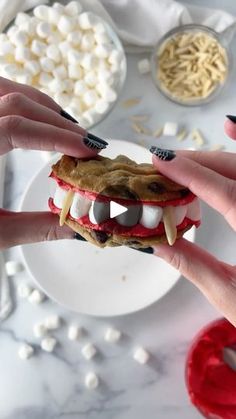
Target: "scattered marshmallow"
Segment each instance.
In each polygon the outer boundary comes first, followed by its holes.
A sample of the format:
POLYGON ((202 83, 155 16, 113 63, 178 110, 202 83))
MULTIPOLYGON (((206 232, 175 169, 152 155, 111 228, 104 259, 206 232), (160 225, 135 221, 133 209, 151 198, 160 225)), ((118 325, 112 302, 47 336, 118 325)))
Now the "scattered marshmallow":
POLYGON ((29 294, 28 301, 32 304, 36 304, 34 305, 40 304, 45 300, 45 296, 44 293, 37 289, 34 289, 30 295, 29 294))
POLYGON ((82 333, 82 329, 76 324, 71 324, 68 329, 68 335, 67 333, 68 339, 73 341, 79 339, 79 337, 80 337, 82 333))
POLYGON ((16 17, 14 22, 16 26, 20 27, 24 24, 30 20, 30 18, 28 14, 21 12, 19 12, 16 17))
POLYGON ((29 285, 25 283, 20 283, 17 288, 17 293, 19 297, 23 299, 28 298, 32 291, 32 287, 29 285))
POLYGON ((89 343, 84 346, 83 347, 81 351, 81 352, 83 356, 86 360, 89 360, 93 358, 97 352, 97 351, 94 345, 90 343, 89 343))
POLYGON ((52 72, 53 76, 59 79, 63 79, 67 78, 68 74, 66 67, 64 65, 60 65, 56 67, 55 67, 52 72))
POLYGON ((90 89, 86 91, 83 96, 83 102, 89 107, 90 107, 95 104, 98 99, 98 95, 95 89, 90 89))
POLYGON ((53 78, 50 74, 45 72, 41 72, 39 75, 39 79, 38 80, 40 85, 46 88, 51 84, 54 79, 53 78))
POLYGON ((12 43, 17 46, 18 45, 24 46, 28 44, 29 40, 28 34, 23 31, 19 30, 12 35, 11 40, 12 43))
POLYGON ((14 54, 15 48, 13 44, 9 41, 0 41, 0 56, 5 56, 9 54, 14 54))
POLYGON ((82 37, 80 44, 80 47, 82 51, 89 51, 93 49, 95 42, 94 36, 92 32, 90 33, 85 33, 82 37))
POLYGON ((93 70, 86 72, 84 79, 85 83, 90 87, 95 87, 98 81, 97 75, 95 71, 93 70))
POLYGON ((85 53, 80 63, 81 67, 82 67, 86 70, 91 70, 95 68, 97 63, 97 59, 96 58, 93 54, 89 53, 85 53))
POLYGON ((119 329, 111 328, 111 327, 107 329, 104 336, 104 340, 110 343, 116 343, 120 340, 121 336, 121 331, 117 330, 119 329))
POLYGON ((146 74, 150 72, 150 59, 149 61, 146 57, 146 59, 143 59, 138 62, 138 70, 140 74, 146 74))
POLYGON ((78 64, 69 64, 68 67, 68 76, 72 79, 76 80, 81 79, 82 75, 82 69, 80 65, 78 64))
POLYGON ((52 34, 52 29, 49 23, 44 21, 37 24, 36 31, 37 35, 41 38, 46 38, 52 34))
POLYGON ((68 78, 69 79, 66 79, 63 81, 64 85, 64 91, 67 93, 72 93, 74 90, 74 81, 68 78))
POLYGON ((33 327, 33 333, 36 338, 40 338, 46 335, 47 333, 47 329, 45 325, 43 324, 45 323, 40 322, 38 323, 36 323, 33 327))
POLYGON ((61 321, 60 317, 56 314, 48 316, 45 320, 44 323, 46 329, 50 330, 54 330, 58 329, 61 325, 61 321))
POLYGON ((29 48, 19 45, 21 46, 17 46, 15 50, 15 59, 17 62, 24 63, 30 60, 31 58, 31 52, 29 48))
POLYGON ((30 345, 26 343, 22 343, 19 348, 18 351, 18 355, 20 359, 25 360, 29 359, 33 354, 34 352, 34 348, 30 345))
POLYGON ((173 122, 167 122, 164 124, 163 131, 163 135, 166 136, 176 136, 178 131, 178 124, 173 122))
POLYGON ((15 64, 4 64, 1 69, 3 71, 1 71, 3 76, 12 80, 14 80, 19 72, 19 67, 15 64))
POLYGON ((79 45, 81 41, 82 36, 82 32, 77 30, 78 31, 70 32, 67 36, 67 41, 73 45, 74 46, 79 46, 79 45))
POLYGON ((85 386, 89 389, 96 389, 98 387, 99 383, 99 379, 97 375, 93 372, 88 372, 85 377, 85 386))
POLYGON ((64 81, 59 79, 51 79, 53 80, 49 83, 48 87, 50 92, 57 93, 62 93, 64 90, 64 81))
POLYGON ((21 262, 15 261, 9 261, 5 263, 5 268, 7 276, 12 276, 22 271, 23 271, 24 268, 21 262))
POLYGON ((31 46, 31 50, 36 56, 40 57, 44 55, 45 55, 45 53, 47 46, 45 43, 36 39, 35 38, 32 42, 31 46))
POLYGON ((63 58, 67 57, 68 51, 70 51, 71 47, 69 43, 70 42, 64 41, 62 42, 60 42, 58 46, 60 51, 63 58))
POLYGON ((84 121, 87 121, 85 128, 93 125, 97 122, 98 118, 98 114, 95 109, 96 108, 89 108, 88 110, 83 112, 82 115, 82 119, 83 117, 84 121))
POLYGON ((83 95, 88 89, 88 88, 84 80, 78 80, 77 82, 76 80, 74 87, 74 91, 75 95, 79 96, 83 96, 83 95))
POLYGON ((142 364, 146 364, 148 361, 150 357, 149 353, 142 347, 138 347, 134 352, 133 357, 138 363, 142 364))
POLYGON ((57 45, 56 44, 52 44, 47 47, 46 52, 47 57, 57 63, 59 63, 61 60, 61 54, 59 49, 57 45))
POLYGON ((15 78, 17 82, 22 84, 31 85, 33 84, 32 75, 29 73, 25 71, 25 72, 20 73, 22 74, 17 74, 16 78, 15 78))
POLYGON ((109 108, 109 102, 106 101, 102 99, 99 99, 96 103, 94 107, 95 111, 99 114, 103 114, 107 112, 109 108))
POLYGON ((30 60, 32 61, 28 61, 24 63, 24 68, 34 76, 38 75, 40 73, 41 67, 38 61, 34 60, 30 60))
POLYGON ((48 6, 44 5, 40 5, 36 7, 35 7, 33 11, 34 16, 41 20, 43 20, 47 21, 49 16, 49 12, 50 8, 48 6))
POLYGON ((69 94, 63 93, 55 93, 55 94, 54 98, 57 103, 64 109, 65 108, 69 105, 71 99, 69 94))
POLYGON ((42 338, 41 345, 42 350, 46 351, 47 352, 53 352, 54 349, 57 343, 57 340, 53 337, 47 337, 43 339, 42 338))

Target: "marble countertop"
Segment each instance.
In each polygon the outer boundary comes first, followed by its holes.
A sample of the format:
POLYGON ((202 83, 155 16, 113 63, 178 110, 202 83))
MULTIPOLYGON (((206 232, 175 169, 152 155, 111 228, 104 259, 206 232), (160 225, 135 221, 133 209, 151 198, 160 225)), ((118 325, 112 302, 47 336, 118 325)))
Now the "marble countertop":
MULTIPOLYGON (((33 306, 27 302, 19 299, 16 294, 17 283, 23 279, 32 282, 27 273, 23 272, 10 280, 15 307, 12 315, 0 325, 0 419, 76 419, 144 419, 196 419, 202 417, 189 402, 184 380, 186 354, 192 339, 201 327, 220 315, 205 299, 196 288, 182 277, 175 286, 162 300, 137 313, 110 319, 96 318, 75 314, 48 300, 38 306, 33 306), (37 339, 33 338, 32 329, 34 323, 45 317, 50 313, 57 313, 63 318, 63 327, 55 334, 59 343, 53 354, 40 351, 37 339), (103 342, 103 333, 108 325, 116 326, 125 334, 119 345, 109 346, 103 342), (72 320, 81 324, 86 332, 80 342, 69 342, 66 336, 66 327, 72 320), (132 358, 132 350, 137 343, 143 345, 151 354, 150 362, 144 366, 137 364, 132 358), (26 340, 34 344, 36 355, 27 362, 20 361, 17 354, 19 343, 26 340), (88 340, 94 342, 99 350, 99 356, 89 362, 83 360, 80 353, 81 345, 88 340), (84 386, 84 374, 91 369, 96 371, 102 380, 97 391, 86 390, 84 386)), ((127 116, 136 113, 150 115, 150 126, 153 130, 168 120, 175 121, 189 129, 200 128, 206 140, 205 149, 215 144, 223 144, 228 151, 235 151, 235 143, 226 138, 223 131, 224 118, 227 113, 235 114, 236 82, 231 82, 217 100, 201 108, 186 108, 172 104, 157 92, 149 76, 139 76, 137 69, 138 56, 128 56, 128 75, 125 88, 119 102, 107 118, 92 131, 105 138, 127 139, 137 143, 141 140, 132 130, 127 116), (125 110, 120 102, 131 97, 140 97, 141 101, 137 108, 125 110)), ((45 162, 41 154, 36 152, 26 152, 17 150, 8 155, 6 175, 4 207, 17 210, 22 195, 30 179, 45 162)), ((234 261, 235 237, 221 217, 206 206, 203 206, 203 223, 196 235, 196 242, 218 257, 230 263, 234 261)), ((190 138, 180 143, 174 140, 164 138, 151 140, 144 136, 142 140, 146 147, 155 143, 168 148, 186 148, 194 145, 190 138)), ((6 260, 21 260, 21 254, 17 247, 5 253, 6 260)), ((232 5, 233 1, 227 0, 225 4, 225 9, 236 14, 236 5, 232 5)), ((210 7, 221 7, 221 1, 207 1, 210 7)), ((189 0, 189 4, 206 4, 203 0, 194 2, 189 0)))

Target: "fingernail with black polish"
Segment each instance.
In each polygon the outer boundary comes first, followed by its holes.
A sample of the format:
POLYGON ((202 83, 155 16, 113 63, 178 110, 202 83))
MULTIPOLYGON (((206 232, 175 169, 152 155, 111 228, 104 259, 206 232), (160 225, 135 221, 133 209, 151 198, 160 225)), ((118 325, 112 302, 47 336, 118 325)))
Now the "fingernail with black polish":
POLYGON ((63 117, 75 123, 79 123, 78 122, 75 118, 65 111, 66 110, 61 109, 60 113, 62 117, 63 117))
POLYGON ((74 239, 82 241, 86 241, 86 239, 78 233, 75 233, 74 235, 74 239))
POLYGON ((108 145, 108 143, 104 140, 90 133, 87 133, 87 137, 90 139, 94 140, 101 143, 101 144, 108 145))
POLYGON ((154 249, 152 247, 142 248, 138 248, 140 249, 134 248, 132 246, 132 249, 145 253, 149 254, 153 254, 154 253, 154 249))
POLYGON ((90 149, 95 149, 100 150, 106 148, 106 145, 97 140, 92 139, 87 137, 84 137, 83 141, 87 148, 88 147, 90 149))
POLYGON ((236 116, 230 115, 226 115, 227 118, 234 123, 236 123, 236 116))
POLYGON ((150 148, 150 152, 156 156, 161 160, 168 161, 170 161, 176 157, 176 155, 174 151, 173 150, 163 149, 159 148, 155 146, 153 146, 150 148))

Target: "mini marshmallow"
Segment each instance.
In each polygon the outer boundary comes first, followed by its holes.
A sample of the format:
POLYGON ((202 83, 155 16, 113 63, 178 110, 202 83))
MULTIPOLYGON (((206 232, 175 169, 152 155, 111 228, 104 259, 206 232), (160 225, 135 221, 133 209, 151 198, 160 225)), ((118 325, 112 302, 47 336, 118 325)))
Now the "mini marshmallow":
POLYGON ((79 339, 79 337, 80 337, 82 333, 82 329, 76 324, 71 324, 68 329, 68 335, 67 333, 68 339, 73 341, 79 339))
POLYGON ((18 31, 14 33, 11 37, 11 41, 14 45, 18 46, 19 45, 24 46, 28 44, 29 40, 29 38, 26 32, 19 30, 18 31))
POLYGON ((9 40, 8 36, 4 33, 0 33, 0 43, 3 42, 9 41, 9 40))
POLYGON ((82 37, 80 44, 80 47, 82 51, 89 51, 93 49, 95 42, 94 36, 92 32, 90 33, 85 33, 82 37))
POLYGON ((178 131, 178 124, 173 122, 167 122, 164 124, 163 131, 163 135, 166 136, 176 136, 178 131))
POLYGON ((110 44, 101 44, 97 45, 94 49, 94 54, 99 58, 107 58, 109 56, 110 50, 110 46, 107 46, 110 44))
POLYGON ((89 360, 93 358, 97 352, 97 351, 94 345, 90 343, 89 343, 84 346, 83 347, 81 351, 81 352, 83 356, 86 360, 89 360))
POLYGON ((57 343, 57 340, 53 337, 47 337, 43 339, 42 338, 41 345, 42 350, 46 351, 47 352, 53 352, 54 349, 57 343))
POLYGON ((19 83, 28 85, 32 85, 32 75, 29 73, 25 71, 21 73, 16 76, 16 81, 19 83))
POLYGON ((46 52, 47 57, 57 63, 59 63, 61 59, 61 54, 59 49, 57 45, 56 44, 52 44, 47 47, 46 52))
POLYGON ((94 24, 96 23, 96 16, 94 15, 90 12, 83 12, 85 13, 81 13, 78 17, 78 23, 81 29, 84 30, 92 29, 94 24))
POLYGON ((81 4, 77 1, 70 1, 65 7, 65 13, 69 15, 70 16, 74 16, 80 14, 82 12, 82 8, 81 4))
POLYGON ((52 7, 50 7, 48 13, 48 17, 47 21, 52 24, 55 25, 57 25, 59 20, 63 13, 64 12, 61 12, 52 7))
POLYGON ((65 93, 57 93, 54 95, 54 99, 63 109, 69 105, 70 101, 70 95, 69 95, 65 93))
POLYGON ((82 103, 80 99, 81 98, 75 97, 70 101, 69 106, 74 114, 77 115, 77 118, 75 119, 78 119, 78 116, 82 111, 82 103))
POLYGON ((99 70, 97 73, 98 82, 104 83, 108 83, 109 85, 113 84, 114 80, 114 78, 110 71, 105 69, 103 70, 99 70))
POLYGON ((106 29, 105 25, 101 22, 98 22, 93 25, 93 29, 96 34, 102 34, 106 33, 106 29))
POLYGON ((34 37, 36 34, 36 28, 38 23, 36 18, 35 17, 35 21, 32 19, 21 24, 20 29, 21 30, 28 34, 29 37, 34 37))
POLYGON ((47 41, 47 42, 49 45, 52 44, 58 45, 59 43, 63 42, 63 38, 64 39, 60 33, 58 32, 53 32, 52 34, 48 36, 47 41))
POLYGON ((98 33, 96 31, 94 34, 94 38, 97 44, 105 44, 110 42, 110 39, 107 33, 105 32, 98 33))
POLYGON ((76 80, 81 79, 83 72, 79 64, 69 64, 68 67, 68 74, 71 79, 75 79, 76 80))
POLYGON ((30 16, 25 13, 21 12, 17 13, 14 23, 16 26, 21 27, 22 25, 23 24, 29 21, 30 20, 30 16))
POLYGON ((15 261, 9 261, 5 263, 5 268, 7 276, 13 276, 22 271, 23 271, 24 268, 21 262, 15 261))
MULTIPOLYGON (((8 29, 7 34, 8 37, 11 41, 11 37, 15 35, 19 30, 19 28, 15 25, 13 25, 8 29)), ((2 34, 1 35, 2 37, 2 34)))
POLYGON ((64 91, 67 93, 72 93, 74 90, 74 84, 73 80, 69 79, 66 79, 63 81, 64 85, 64 91))
POLYGON ((51 73, 55 67, 54 61, 47 57, 41 57, 39 61, 40 61, 40 63, 41 67, 44 72, 48 72, 51 73))
POLYGON ((108 62, 111 64, 120 65, 121 60, 123 59, 123 55, 122 51, 116 50, 118 49, 113 49, 110 53, 108 58, 108 62))
POLYGON ((43 72, 42 71, 39 75, 39 80, 38 80, 40 85, 46 88, 48 88, 48 87, 53 80, 53 78, 49 73, 43 72))
POLYGON ((17 288, 17 293, 19 297, 23 299, 28 298, 32 291, 32 287, 25 283, 20 283, 17 288))
POLYGON ((65 11, 65 6, 61 5, 63 4, 57 2, 53 3, 53 4, 52 8, 56 10, 60 13, 63 14, 65 11))
POLYGON ((46 329, 50 330, 54 330, 58 329, 61 325, 61 320, 59 316, 55 314, 49 316, 45 319, 44 324, 46 328, 46 329))
POLYGON ((97 93, 95 89, 88 89, 83 95, 82 99, 85 104, 89 107, 90 107, 95 104, 98 99, 98 97, 97 93))
POLYGON ((45 5, 40 5, 36 7, 35 7, 33 11, 34 16, 41 20, 47 21, 48 20, 50 7, 49 7, 45 5))
POLYGON ((60 51, 62 55, 62 57, 67 57, 68 52, 71 48, 70 44, 68 43, 70 42, 64 41, 62 42, 60 42, 58 46, 60 51))
POLYGON ((55 78, 64 79, 68 76, 67 70, 65 66, 64 65, 60 65, 58 66, 53 69, 52 73, 55 78))
MULTIPOLYGON (((96 123, 98 119, 98 115, 94 108, 89 108, 89 109, 82 113, 82 118, 86 121, 86 125, 83 125, 85 128, 90 127, 96 123)), ((81 124, 81 120, 80 118, 80 122, 81 124)), ((96 224, 96 222, 93 223, 96 224)))
POLYGON ((22 46, 17 46, 15 50, 15 59, 17 62, 24 63, 30 60, 31 58, 31 52, 29 48, 22 46))
POLYGON ((15 49, 14 45, 9 41, 4 42, 6 41, 1 42, 0 40, 0 56, 5 56, 9 54, 13 54, 15 49))
POLYGON ((28 300, 31 304, 35 304, 36 305, 41 303, 45 300, 45 296, 40 290, 34 289, 30 295, 29 294, 28 300))
POLYGON ((93 54, 89 53, 85 53, 80 63, 81 67, 82 67, 86 70, 92 70, 96 67, 97 63, 97 59, 96 58, 93 54))
POLYGON ((97 388, 99 384, 99 379, 97 375, 93 372, 88 372, 85 377, 85 385, 87 388, 92 390, 97 388))
POLYGON ((97 85, 98 80, 97 75, 95 71, 91 70, 86 73, 85 74, 84 80, 86 84, 90 87, 95 87, 96 83, 97 85))
POLYGON ((120 340, 121 336, 121 332, 117 329, 113 328, 108 328, 105 333, 104 338, 104 340, 110 343, 116 343, 120 340))
POLYGON ((78 46, 80 44, 82 37, 82 32, 77 30, 78 31, 70 32, 67 36, 67 41, 73 45, 74 46, 78 46))
POLYGON ((62 34, 66 35, 74 30, 74 29, 76 25, 76 19, 73 17, 71 17, 63 15, 60 18, 57 26, 59 30, 62 34))
POLYGON ((96 89, 101 96, 103 100, 107 101, 108 102, 112 102, 116 100, 117 98, 117 94, 115 90, 110 87, 107 83, 98 83, 96 87, 96 89))
POLYGON ((74 91, 75 95, 80 96, 82 96, 88 89, 88 88, 84 80, 78 80, 77 82, 76 80, 74 87, 74 91))
POLYGON ((75 49, 70 49, 68 52, 67 57, 68 63, 71 64, 79 64, 83 56, 82 54, 75 49))
POLYGON ((34 352, 34 348, 30 345, 26 343, 22 343, 19 348, 18 351, 18 355, 20 359, 25 360, 29 359, 33 354, 34 352))
POLYGON ((47 46, 45 43, 36 39, 35 38, 32 42, 31 46, 31 50, 35 55, 39 57, 45 55, 45 53, 47 46))
POLYGON ((150 72, 150 59, 149 61, 146 57, 146 59, 143 59, 138 62, 138 70, 140 74, 146 74, 150 72))
POLYGON ((33 333, 36 338, 40 338, 46 335, 47 333, 47 329, 43 323, 41 322, 34 324, 33 329, 33 333))
POLYGON ((143 348, 142 347, 138 347, 134 352, 133 357, 138 363, 142 364, 146 364, 148 362, 149 358, 150 357, 148 352, 143 348))
POLYGON ((114 64, 113 63, 110 67, 110 70, 112 74, 117 73, 121 72, 120 71, 120 64, 118 63, 114 64))
POLYGON ((109 107, 109 103, 106 101, 102 99, 99 99, 96 103, 94 107, 95 111, 99 114, 103 114, 108 111, 109 107))
POLYGON ((49 83, 48 87, 50 92, 55 93, 62 93, 65 89, 65 85, 63 80, 57 79, 51 79, 53 80, 49 83))
POLYGON ((41 38, 46 38, 51 35, 52 35, 52 29, 49 23, 44 21, 37 24, 36 31, 37 35, 41 38))

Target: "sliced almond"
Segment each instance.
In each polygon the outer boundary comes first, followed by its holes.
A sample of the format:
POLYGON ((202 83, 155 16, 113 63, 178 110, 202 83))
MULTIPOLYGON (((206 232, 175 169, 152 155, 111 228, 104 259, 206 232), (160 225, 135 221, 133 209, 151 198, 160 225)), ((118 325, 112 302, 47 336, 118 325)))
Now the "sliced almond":
POLYGON ((163 130, 162 126, 161 128, 156 129, 153 133, 152 135, 157 138, 158 138, 162 135, 163 131, 163 130))
POLYGON ((71 190, 70 190, 65 197, 63 203, 60 215, 59 225, 62 226, 64 225, 65 221, 66 218, 72 203, 74 195, 74 192, 71 190))
POLYGON ((149 120, 149 115, 132 115, 131 117, 130 115, 130 119, 131 121, 140 122, 145 122, 149 120))
POLYGON ((122 102, 122 106, 125 108, 133 107, 134 106, 138 104, 139 104, 141 99, 139 98, 131 98, 129 99, 128 99, 122 102))
POLYGON ((163 221, 166 235, 168 243, 171 247, 175 242, 177 237, 177 230, 175 222, 175 218, 174 209, 172 206, 168 206, 163 208, 163 221))
POLYGON ((187 134, 187 131, 184 129, 183 129, 178 133, 177 138, 178 141, 182 141, 186 138, 187 134))

